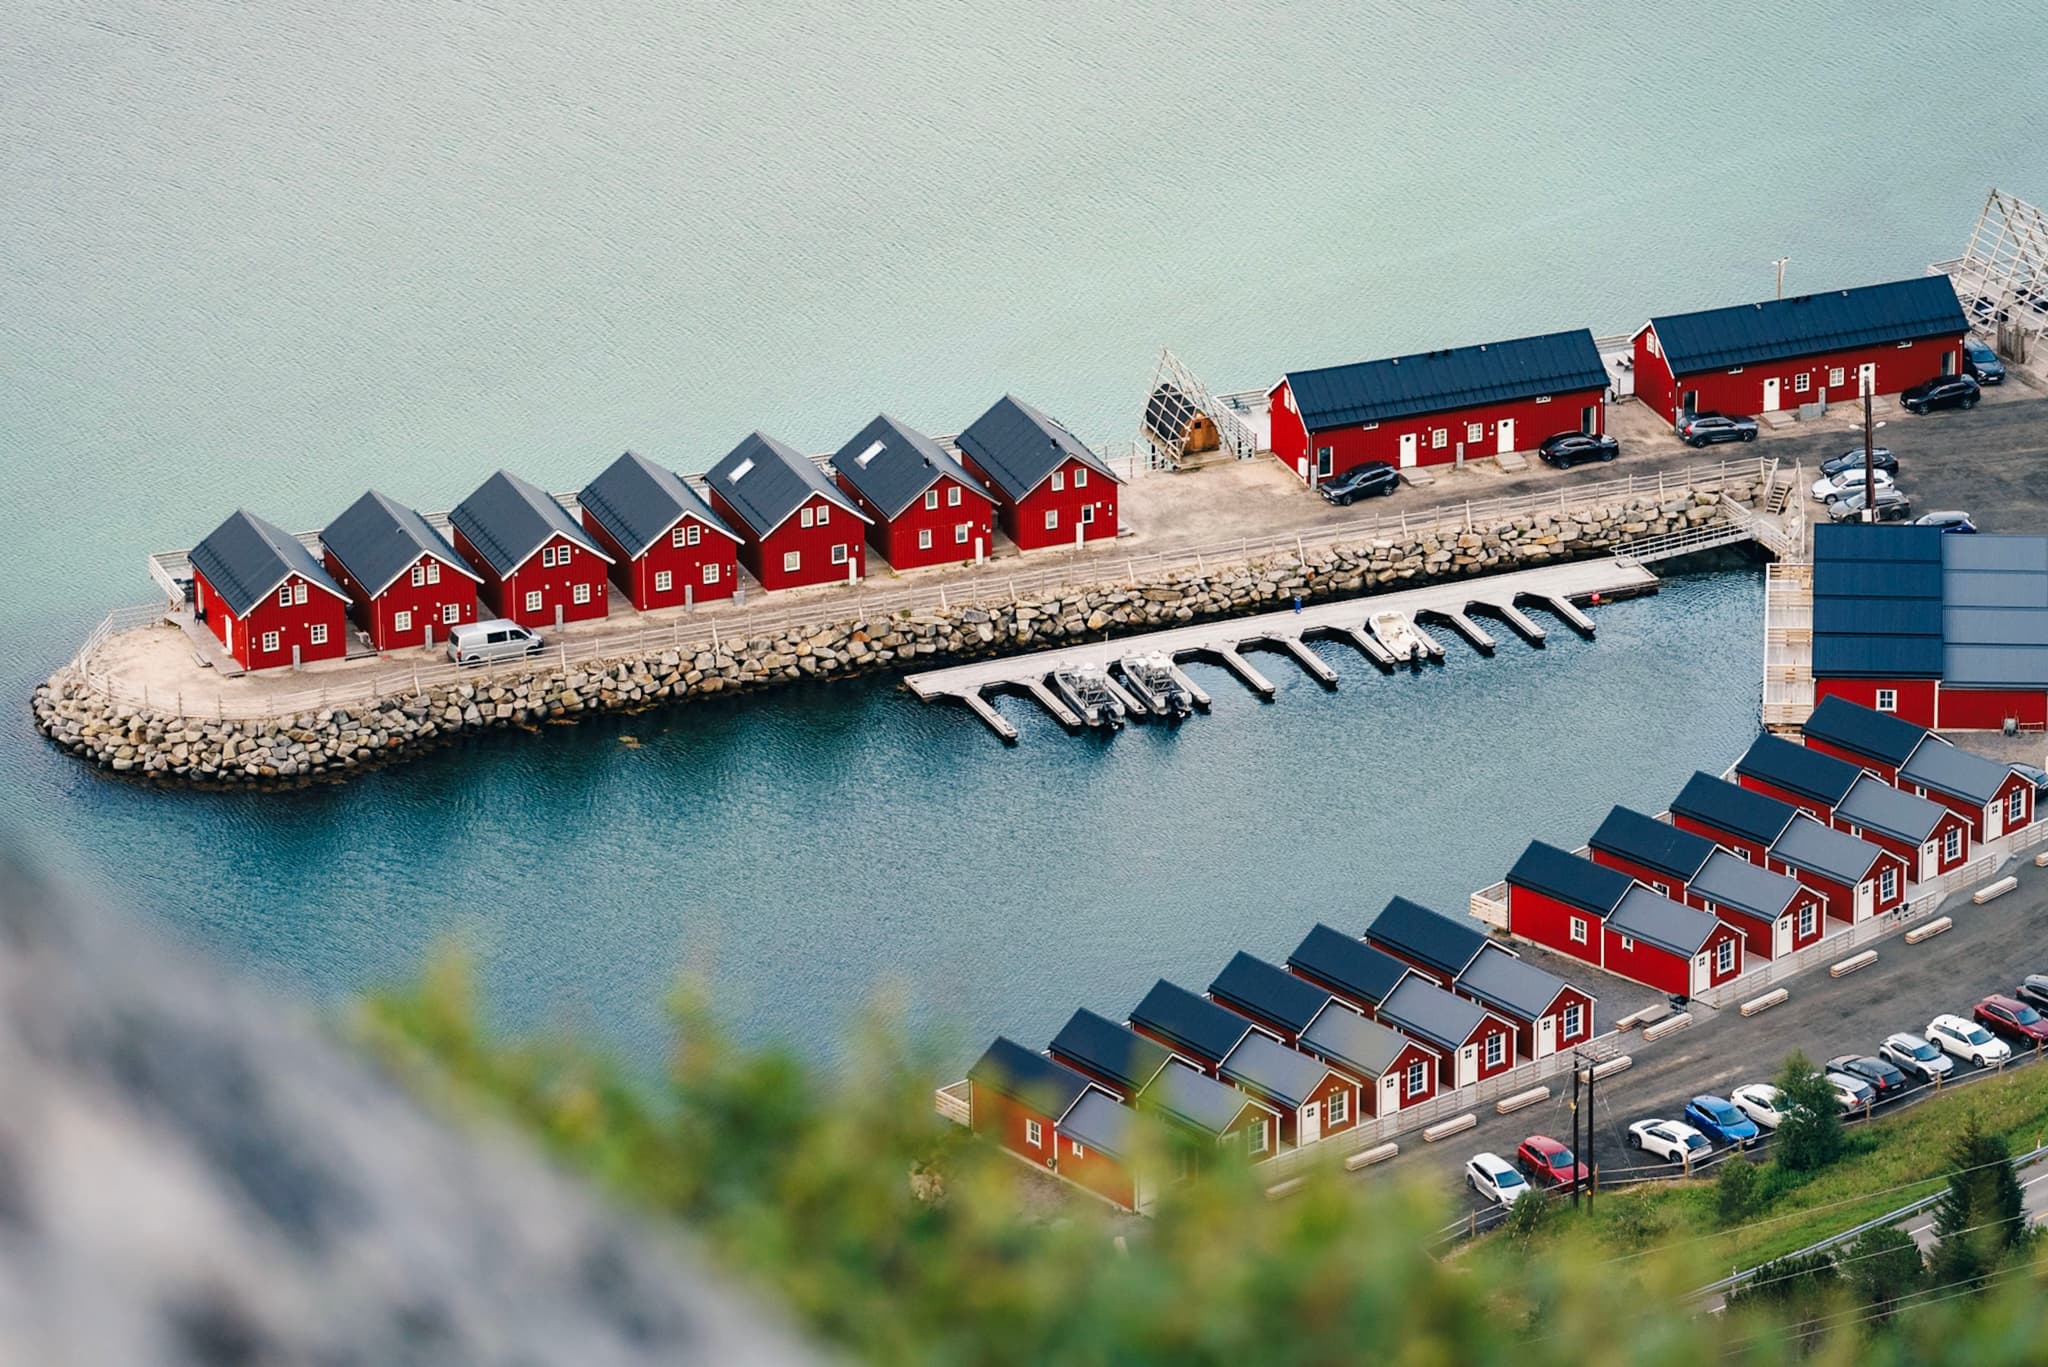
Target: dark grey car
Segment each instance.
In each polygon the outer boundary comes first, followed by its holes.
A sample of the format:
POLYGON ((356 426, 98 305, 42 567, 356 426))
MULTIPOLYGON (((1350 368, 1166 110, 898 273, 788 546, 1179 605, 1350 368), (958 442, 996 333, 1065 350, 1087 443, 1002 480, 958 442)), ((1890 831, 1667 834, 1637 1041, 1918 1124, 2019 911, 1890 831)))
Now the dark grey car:
POLYGON ((1691 416, 1679 424, 1678 434, 1687 444, 1697 448, 1716 443, 1756 440, 1759 426, 1754 418, 1731 416, 1710 412, 1691 416))

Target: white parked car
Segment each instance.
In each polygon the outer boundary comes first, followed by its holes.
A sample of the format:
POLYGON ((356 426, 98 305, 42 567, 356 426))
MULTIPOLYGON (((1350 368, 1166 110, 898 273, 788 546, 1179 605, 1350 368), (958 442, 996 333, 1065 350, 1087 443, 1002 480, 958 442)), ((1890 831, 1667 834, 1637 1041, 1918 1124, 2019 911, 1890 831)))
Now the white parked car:
POLYGON ((1707 1156, 1711 1147, 1704 1135, 1689 1125, 1665 1119, 1651 1119, 1633 1123, 1628 1130, 1628 1142, 1630 1146, 1673 1163, 1684 1162, 1689 1154, 1695 1159, 1707 1156))
POLYGON ((1737 1087, 1730 1094, 1730 1100, 1741 1112, 1761 1129, 1776 1130, 1786 1118, 1788 1108, 1779 1089, 1772 1085, 1759 1083, 1737 1087))
POLYGON ((1954 1057, 1964 1059, 1979 1066, 1992 1066, 2006 1061, 2010 1056, 2010 1046, 1970 1020, 1953 1014, 1945 1014, 1933 1018, 1925 1032, 1926 1039, 1954 1057))
POLYGON ((1926 1039, 1918 1035, 1902 1032, 1889 1036, 1880 1047, 1879 1055, 1907 1074, 1924 1082, 1932 1082, 1953 1072, 1954 1061, 1926 1039))
POLYGON ((1830 1087, 1841 1110, 1845 1112, 1860 1112, 1875 1102, 1875 1090, 1869 1083, 1850 1075, 1832 1071, 1824 1074, 1824 1079, 1830 1087))
MULTIPOLYGON (((1824 476, 1814 483, 1811 492, 1814 499, 1825 502, 1863 491, 1865 471, 1858 465, 1832 476, 1824 476)), ((1880 468, 1874 472, 1875 487, 1881 491, 1892 489, 1894 485, 1893 476, 1880 468)))
POLYGON ((1468 1185, 1476 1192, 1505 1207, 1510 1207, 1517 1201, 1530 1194, 1532 1189, 1522 1173, 1493 1152, 1482 1152, 1468 1162, 1466 1173, 1468 1185))

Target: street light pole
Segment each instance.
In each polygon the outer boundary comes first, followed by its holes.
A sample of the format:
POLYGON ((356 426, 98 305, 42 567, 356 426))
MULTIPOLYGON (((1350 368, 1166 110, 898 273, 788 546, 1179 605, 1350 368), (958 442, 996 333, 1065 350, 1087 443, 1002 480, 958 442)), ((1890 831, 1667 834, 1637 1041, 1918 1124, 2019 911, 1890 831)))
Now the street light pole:
POLYGON ((1772 263, 1776 269, 1776 297, 1782 301, 1785 271, 1789 261, 1789 256, 1774 259, 1772 263))
POLYGON ((1873 401, 1870 390, 1873 386, 1865 385, 1863 397, 1864 417, 1864 475, 1863 496, 1865 500, 1863 521, 1874 523, 1876 519, 1876 492, 1874 484, 1874 440, 1873 401))

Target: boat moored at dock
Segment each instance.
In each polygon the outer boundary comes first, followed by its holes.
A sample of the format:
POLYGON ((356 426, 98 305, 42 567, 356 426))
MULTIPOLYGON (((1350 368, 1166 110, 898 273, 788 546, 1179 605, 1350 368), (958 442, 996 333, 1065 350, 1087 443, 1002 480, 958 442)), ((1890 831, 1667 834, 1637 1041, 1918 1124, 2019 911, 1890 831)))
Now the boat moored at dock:
POLYGON ((1090 663, 1061 665, 1050 674, 1054 689, 1087 728, 1102 730, 1113 730, 1123 726, 1128 710, 1101 665, 1090 663))
POLYGON ((1117 669, 1127 690, 1152 717, 1179 721, 1191 714, 1195 700, 1182 684, 1179 672, 1161 651, 1125 654, 1117 662, 1117 669))

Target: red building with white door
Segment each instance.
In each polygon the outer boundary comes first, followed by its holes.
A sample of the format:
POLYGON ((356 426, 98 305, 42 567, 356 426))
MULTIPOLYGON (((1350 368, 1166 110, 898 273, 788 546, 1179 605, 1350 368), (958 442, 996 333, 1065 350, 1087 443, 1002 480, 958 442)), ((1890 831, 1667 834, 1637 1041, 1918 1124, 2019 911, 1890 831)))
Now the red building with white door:
POLYGON ((1454 993, 1476 1002, 1515 1025, 1517 1050, 1525 1059, 1539 1059, 1586 1042, 1594 1036, 1596 999, 1579 987, 1529 963, 1505 947, 1489 942, 1463 971, 1453 986, 1454 993))
POLYGON ((1798 814, 1773 844, 1765 867, 1791 877, 1822 894, 1829 917, 1847 923, 1860 923, 1894 910, 1904 903, 1908 874, 1908 860, 1893 851, 1826 826, 1805 813, 1798 814))
POLYGON ((449 513, 455 548, 480 577, 482 597, 496 615, 530 628, 604 618, 608 613, 607 572, 612 561, 553 496, 524 480, 501 469, 449 513))
POLYGON ((1596 863, 1617 870, 1665 895, 1684 900, 1688 885, 1718 848, 1711 839, 1618 805, 1613 807, 1589 840, 1589 857, 1596 863))
POLYGON ((1604 942, 1600 926, 1637 882, 1628 874, 1578 856, 1542 841, 1531 841, 1506 876, 1508 928, 1510 935, 1550 948, 1599 968, 1604 962, 1604 942))
POLYGON ((1546 437, 1563 432, 1602 433, 1609 376, 1589 330, 1579 330, 1289 373, 1270 390, 1272 451, 1282 464, 1310 487, 1367 462, 1384 462, 1400 468, 1453 462, 1536 448, 1546 437))
POLYGON ((744 439, 706 474, 711 506, 717 515, 740 536, 738 558, 768 591, 819 584, 857 582, 864 574, 867 519, 852 498, 824 475, 816 462, 758 430, 744 439))
POLYGON ((417 512, 371 489, 322 531, 325 567, 350 595, 352 616, 379 652, 444 643, 453 627, 476 620, 480 579, 447 540, 417 512))
POLYGON ((1676 996, 1691 996, 1734 980, 1744 969, 1744 937, 1740 931, 1708 912, 1683 905, 1638 884, 1633 886, 1603 923, 1603 969, 1676 996))
POLYGON ((1427 1101, 1436 1094, 1438 1057, 1436 1052, 1385 1025, 1351 1011, 1323 1012, 1295 1046, 1347 1073, 1357 1081, 1358 1104, 1364 1115, 1384 1116, 1427 1101))
POLYGON ((1717 848, 1688 888, 1686 903, 1714 915, 1743 934, 1747 959, 1758 963, 1817 943, 1826 931, 1826 906, 1822 894, 1790 877, 1755 865, 1728 851, 1717 848))
POLYGON ((1959 370, 1968 324, 1947 276, 1925 276, 1889 283, 1652 318, 1633 338, 1634 393, 1673 425, 1689 414, 1712 412, 1749 416, 1789 409, 1809 403, 1858 401, 1863 394, 1893 395, 1920 382, 1959 370))
POLYGON ((1054 1128, 1091 1092, 1108 1095, 1079 1073, 1004 1037, 998 1037, 968 1071, 970 1127, 974 1133, 992 1139, 1007 1151, 1038 1166, 1055 1167, 1054 1128))
POLYGON ((584 527, 612 558, 612 577, 636 610, 645 611, 729 599, 738 587, 737 548, 741 539, 680 476, 630 451, 623 454, 577 495, 584 527))
POLYGON ((994 501, 999 525, 1020 550, 1079 545, 1089 541, 1113 541, 1118 534, 1120 481, 1090 448, 1057 422, 1012 396, 1003 396, 955 439, 964 467, 988 490, 994 501))
POLYGON ((857 503, 869 521, 868 542, 890 567, 900 570, 984 560, 992 549, 995 504, 991 493, 933 439, 885 415, 879 415, 831 457, 838 484, 857 503))
POLYGON ((195 613, 243 669, 252 671, 340 658, 346 654, 349 596, 299 539, 245 510, 237 510, 190 551, 195 613))
POLYGON ((1972 846, 1969 821, 1960 813, 1944 805, 1897 789, 1871 773, 1862 774, 1844 800, 1835 808, 1833 823, 1836 829, 1896 853, 1905 860, 1909 878, 1923 883, 1959 868, 1969 860, 1972 846))

